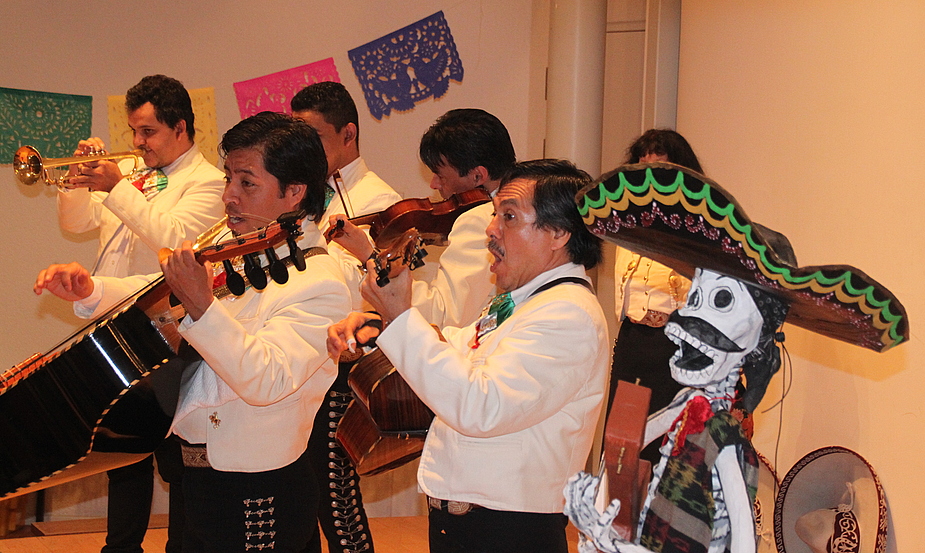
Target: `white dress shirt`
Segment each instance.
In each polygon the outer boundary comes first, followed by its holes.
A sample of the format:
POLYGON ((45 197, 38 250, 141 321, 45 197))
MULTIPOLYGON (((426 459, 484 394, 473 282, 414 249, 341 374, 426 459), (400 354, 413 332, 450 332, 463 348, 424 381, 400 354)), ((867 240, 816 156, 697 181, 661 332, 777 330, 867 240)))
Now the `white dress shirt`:
POLYGON ((635 322, 645 321, 649 310, 668 315, 683 305, 691 282, 670 268, 622 247, 618 247, 615 264, 615 303, 618 320, 628 317, 635 322))
MULTIPOLYGON (((344 214, 351 218, 383 211, 402 199, 400 195, 368 168, 362 157, 359 157, 339 170, 343 186, 344 200, 338 192, 333 177, 328 179, 328 186, 335 190, 335 194, 319 222, 319 227, 323 233, 328 229, 330 217, 337 214, 344 214), (345 203, 350 207, 350 211, 346 210, 345 203)), ((353 310, 362 310, 363 303, 359 291, 359 285, 364 275, 358 267, 366 260, 358 260, 338 244, 331 242, 328 249, 330 254, 340 265, 350 291, 353 310)))

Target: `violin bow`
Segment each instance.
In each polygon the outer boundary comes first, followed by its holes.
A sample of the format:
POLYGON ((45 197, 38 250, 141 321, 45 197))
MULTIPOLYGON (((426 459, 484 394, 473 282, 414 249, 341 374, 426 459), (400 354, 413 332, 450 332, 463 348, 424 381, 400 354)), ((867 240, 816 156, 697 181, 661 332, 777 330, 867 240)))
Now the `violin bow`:
POLYGON ((335 189, 345 210, 348 219, 354 217, 352 205, 349 199, 349 194, 346 193, 342 178, 338 170, 335 170, 332 176, 335 185, 335 189))

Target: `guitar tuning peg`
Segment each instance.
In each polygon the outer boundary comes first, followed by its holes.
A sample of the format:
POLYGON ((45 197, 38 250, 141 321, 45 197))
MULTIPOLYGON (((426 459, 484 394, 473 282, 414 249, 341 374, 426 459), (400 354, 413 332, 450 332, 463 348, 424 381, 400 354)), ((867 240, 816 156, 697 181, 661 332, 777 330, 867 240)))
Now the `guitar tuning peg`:
POLYGON ((266 273, 260 265, 255 254, 246 254, 243 256, 244 260, 244 272, 253 287, 258 290, 263 290, 266 286, 268 282, 266 273))
POLYGON ((290 257, 293 261, 293 265, 300 273, 306 269, 306 264, 304 256, 304 251, 300 248, 296 242, 296 238, 294 235, 290 235, 287 239, 287 243, 290 251, 290 257))
POLYGON ((425 265, 424 259, 428 253, 425 248, 419 248, 414 252, 413 258, 409 264, 409 268, 412 270, 419 268, 425 265))
POLYGON ((245 291, 246 285, 243 277, 234 270, 230 260, 226 259, 222 261, 222 262, 226 277, 226 284, 230 292, 236 296, 241 296, 245 291))
POLYGON ((266 249, 265 252, 269 262, 269 273, 272 280, 278 284, 285 284, 288 280, 289 274, 285 264, 277 256, 275 251, 272 247, 266 249))
POLYGON ((374 262, 374 270, 376 274, 376 284, 381 288, 388 284, 390 281, 389 273, 390 269, 390 262, 387 260, 383 261, 381 253, 377 248, 369 258, 374 262))

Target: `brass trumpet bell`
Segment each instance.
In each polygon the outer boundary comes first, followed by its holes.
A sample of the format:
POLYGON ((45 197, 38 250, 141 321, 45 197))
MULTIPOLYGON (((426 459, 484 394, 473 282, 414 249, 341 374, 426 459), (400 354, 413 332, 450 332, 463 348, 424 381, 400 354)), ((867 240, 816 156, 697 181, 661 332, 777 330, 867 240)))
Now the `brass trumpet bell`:
POLYGON ((14 172, 21 183, 28 185, 34 184, 42 174, 43 168, 41 156, 32 146, 22 146, 14 153, 13 164, 14 172))
POLYGON ((46 185, 67 188, 74 188, 66 184, 67 176, 63 176, 56 178, 49 176, 48 169, 95 161, 106 160, 113 161, 130 158, 134 158, 136 171, 143 154, 142 150, 137 150, 115 153, 104 153, 92 155, 44 159, 35 148, 27 145, 19 148, 15 153, 13 159, 13 167, 16 177, 22 184, 31 185, 42 179, 46 185))

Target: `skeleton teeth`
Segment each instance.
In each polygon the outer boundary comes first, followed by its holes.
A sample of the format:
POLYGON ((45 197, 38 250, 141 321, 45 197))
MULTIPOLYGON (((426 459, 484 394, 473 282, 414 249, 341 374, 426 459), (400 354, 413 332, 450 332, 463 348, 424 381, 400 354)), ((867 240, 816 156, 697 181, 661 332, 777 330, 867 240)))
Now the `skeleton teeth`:
POLYGON ((684 330, 680 325, 670 323, 666 328, 666 335, 672 342, 678 345, 678 349, 670 360, 670 364, 686 378, 690 378, 708 368, 714 365, 716 352, 710 347, 684 330), (701 355, 695 355, 691 350, 697 351, 701 355))
POLYGON ((715 350, 687 332, 679 325, 672 323, 666 326, 666 335, 671 341, 680 347, 682 343, 686 343, 708 357, 715 360, 716 351, 715 350))

